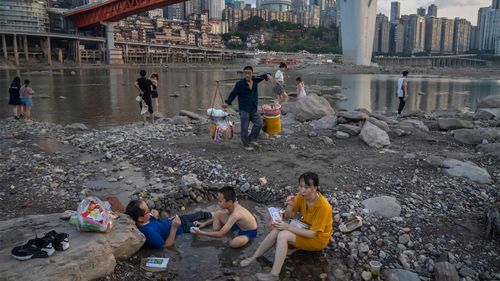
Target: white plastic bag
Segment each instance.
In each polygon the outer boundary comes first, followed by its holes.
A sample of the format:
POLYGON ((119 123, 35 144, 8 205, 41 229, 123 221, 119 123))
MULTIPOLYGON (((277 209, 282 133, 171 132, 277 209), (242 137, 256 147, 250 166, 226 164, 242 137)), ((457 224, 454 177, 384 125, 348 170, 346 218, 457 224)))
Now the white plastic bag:
POLYGON ((109 232, 112 228, 112 219, 110 213, 109 204, 106 204, 97 197, 87 197, 80 202, 77 210, 78 220, 76 225, 78 230, 82 232, 86 231, 89 232, 109 232))

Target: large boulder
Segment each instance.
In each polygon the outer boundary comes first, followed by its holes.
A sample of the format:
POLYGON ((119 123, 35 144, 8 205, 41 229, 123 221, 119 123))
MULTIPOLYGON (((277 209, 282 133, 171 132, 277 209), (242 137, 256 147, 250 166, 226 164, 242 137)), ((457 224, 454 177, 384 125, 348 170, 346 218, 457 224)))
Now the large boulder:
POLYGON ((337 117, 333 115, 328 115, 326 116, 325 116, 320 119, 312 121, 310 124, 315 130, 319 130, 334 129, 337 123, 337 117))
POLYGON ((388 281, 420 281, 419 275, 415 273, 407 270, 399 269, 386 269, 382 271, 382 276, 383 280, 388 281))
POLYGON ((74 226, 65 221, 59 219, 61 214, 51 214, 47 215, 33 215, 4 221, 0 221, 0 236, 2 240, 0 247, 0 280, 36 280, 41 281, 58 280, 93 280, 111 274, 114 270, 117 260, 129 258, 141 248, 145 241, 143 234, 137 229, 134 222, 127 216, 122 214, 114 223, 112 231, 107 233, 78 232, 74 226), (50 258, 40 258, 22 262, 13 258, 10 252, 13 247, 24 244, 30 239, 35 238, 35 231, 39 236, 51 230, 69 234, 70 248, 62 252, 56 251, 50 258))
POLYGON ((489 155, 493 155, 500 156, 500 143, 488 143, 486 144, 480 144, 475 147, 476 151, 484 153, 489 155))
POLYGON ((375 215, 378 215, 386 218, 399 217, 401 212, 401 207, 397 202, 396 198, 387 196, 376 197, 367 199, 362 202, 363 207, 367 209, 375 215))
POLYGON ((334 115, 335 112, 326 99, 315 94, 310 94, 300 101, 283 103, 281 109, 284 114, 292 113, 296 119, 302 122, 316 120, 328 115, 334 115))
POLYGON ((391 130, 386 122, 373 117, 369 117, 368 120, 371 123, 375 125, 386 132, 388 132, 391 130))
POLYGON ((189 189, 202 190, 202 182, 198 180, 197 175, 195 174, 188 174, 181 177, 181 186, 184 191, 188 191, 189 189))
POLYGON ((347 133, 352 136, 360 135, 358 134, 361 132, 361 128, 357 126, 345 124, 340 124, 337 126, 337 130, 343 132, 347 133))
POLYGON ((500 108, 500 95, 492 95, 494 96, 489 96, 485 98, 480 101, 477 107, 478 109, 483 108, 500 108))
POLYGON ((385 131, 374 125, 370 122, 365 122, 365 123, 362 128, 360 133, 359 136, 368 146, 377 148, 381 148, 390 144, 390 139, 386 131, 385 131))
POLYGON ((474 126, 472 122, 455 118, 444 118, 436 120, 438 121, 438 125, 441 130, 452 130, 464 128, 473 128, 474 126))
POLYGON ((356 122, 359 121, 363 121, 367 119, 368 119, 368 115, 366 113, 359 111, 341 111, 337 112, 337 114, 338 117, 342 117, 348 120, 356 122))
POLYGON ((459 129, 454 131, 454 139, 459 142, 465 144, 475 144, 473 145, 479 144, 483 142, 483 140, 487 140, 489 142, 500 142, 500 128, 478 128, 476 129, 459 129))
POLYGON ((421 121, 420 120, 412 119, 408 119, 404 120, 399 123, 399 127, 405 128, 410 130, 415 129, 417 129, 423 131, 429 131, 428 127, 421 121))
POLYGON ((500 120, 500 108, 480 108, 482 109, 478 109, 474 115, 475 120, 476 119, 485 120, 500 120))
POLYGON ((469 179, 472 181, 480 183, 491 183, 491 178, 488 172, 484 169, 471 162, 465 162, 454 159, 445 159, 442 164, 444 168, 443 171, 447 174, 454 177, 464 177, 469 179))

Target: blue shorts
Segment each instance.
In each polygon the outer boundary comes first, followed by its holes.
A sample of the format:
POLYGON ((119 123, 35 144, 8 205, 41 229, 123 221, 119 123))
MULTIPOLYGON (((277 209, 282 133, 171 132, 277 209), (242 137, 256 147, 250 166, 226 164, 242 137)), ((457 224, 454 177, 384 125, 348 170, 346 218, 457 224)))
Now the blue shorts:
POLYGON ((30 98, 21 98, 21 105, 25 106, 32 107, 33 103, 32 104, 32 99, 30 98))
POLYGON ((250 239, 255 238, 257 235, 257 229, 251 230, 241 230, 238 225, 234 224, 231 229, 232 232, 237 232, 238 237, 239 236, 243 235, 248 237, 250 239))

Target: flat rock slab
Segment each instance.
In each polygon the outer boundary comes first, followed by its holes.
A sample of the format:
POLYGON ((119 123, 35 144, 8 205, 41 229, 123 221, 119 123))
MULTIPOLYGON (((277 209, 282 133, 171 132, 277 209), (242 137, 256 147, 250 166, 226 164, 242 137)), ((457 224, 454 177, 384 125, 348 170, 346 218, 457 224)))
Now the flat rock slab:
POLYGON ((481 100, 479 103, 477 108, 500 108, 500 95, 492 95, 481 100))
POLYGON ((399 123, 399 127, 402 127, 410 130, 413 129, 417 129, 423 131, 429 131, 428 127, 421 121, 420 120, 412 119, 408 119, 404 120, 399 123))
POLYGON ((388 281, 420 281, 419 275, 415 273, 410 271, 399 269, 386 269, 382 271, 382 276, 383 280, 388 281))
POLYGON ((363 208, 369 209, 370 213, 381 216, 386 218, 399 217, 401 212, 401 207, 397 202, 396 198, 387 196, 376 197, 367 199, 362 202, 363 208))
POLYGON ((361 128, 357 126, 345 124, 340 124, 337 126, 337 130, 340 131, 347 133, 352 136, 360 135, 358 134, 361 132, 361 128))
POLYGON ((145 240, 144 236, 139 232, 134 223, 129 217, 123 214, 114 222, 113 231, 105 233, 78 232, 74 226, 65 221, 59 219, 61 214, 51 214, 47 215, 34 215, 17 218, 0 222, 0 235, 2 243, 0 245, 0 280, 33 280, 35 275, 37 281, 54 280, 62 281, 67 280, 91 280, 103 277, 113 272, 118 259, 126 259, 130 257, 141 248, 145 240), (25 244, 29 239, 35 238, 35 230, 39 237, 51 230, 69 234, 70 249, 62 252, 56 251, 50 258, 34 259, 23 261, 18 261, 11 256, 12 247, 25 244))
POLYGON ((500 142, 500 128, 479 128, 477 129, 459 129, 454 131, 454 139, 459 142, 465 144, 481 144, 485 139, 489 142, 500 142))
POLYGON ((484 120, 500 120, 500 108, 480 108, 482 109, 478 109, 474 115, 474 118, 484 120))
POLYGON ((458 177, 464 177, 469 179, 475 182, 482 183, 491 183, 491 178, 488 172, 484 169, 470 162, 465 162, 454 159, 447 159, 443 161, 443 167, 444 167, 443 171, 447 174, 451 176, 458 177))
POLYGON ((367 119, 368 119, 368 115, 365 113, 358 111, 340 111, 336 113, 338 117, 342 117, 348 120, 353 121, 363 121, 367 119))
POLYGON ((320 119, 312 121, 310 124, 315 130, 321 130, 334 129, 337 123, 337 117, 333 115, 328 115, 326 116, 325 116, 320 119))
POLYGON ((440 130, 452 130, 466 128, 473 128, 474 126, 472 122, 465 120, 458 119, 454 118, 445 118, 441 119, 437 119, 440 130))
POLYGON ((476 146, 476 151, 481 152, 486 154, 500 156, 500 143, 490 143, 486 144, 481 144, 476 146))

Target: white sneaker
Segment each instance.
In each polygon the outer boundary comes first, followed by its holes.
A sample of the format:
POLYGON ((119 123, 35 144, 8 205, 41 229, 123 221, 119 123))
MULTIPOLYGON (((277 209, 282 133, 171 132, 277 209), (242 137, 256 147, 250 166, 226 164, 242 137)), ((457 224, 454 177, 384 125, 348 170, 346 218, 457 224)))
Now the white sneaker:
POLYGON ((251 145, 255 147, 259 147, 258 148, 262 147, 260 144, 255 141, 253 141, 249 143, 251 144, 251 145))
POLYGON ((244 146, 243 148, 248 151, 252 151, 255 149, 253 147, 249 146, 244 146))

